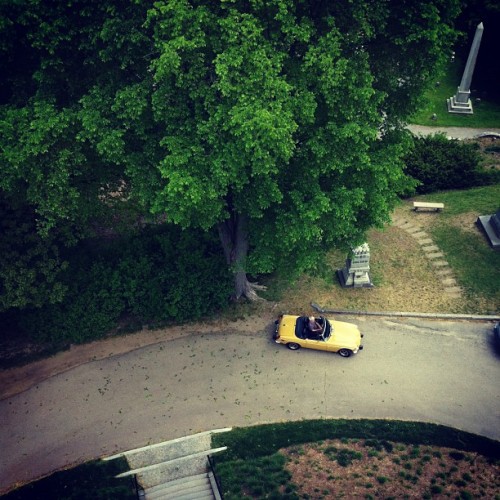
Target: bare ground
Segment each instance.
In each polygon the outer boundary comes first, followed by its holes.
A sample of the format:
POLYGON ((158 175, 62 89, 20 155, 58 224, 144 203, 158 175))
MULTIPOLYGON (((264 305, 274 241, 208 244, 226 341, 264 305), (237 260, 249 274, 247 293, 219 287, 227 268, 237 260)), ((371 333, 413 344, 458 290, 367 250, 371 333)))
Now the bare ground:
MULTIPOLYGON (((452 313, 464 312, 466 302, 463 296, 454 297, 445 293, 445 289, 430 262, 425 256, 421 246, 407 231, 395 226, 388 226, 382 230, 373 230, 369 232, 368 239, 371 251, 370 274, 375 286, 371 288, 340 288, 334 269, 343 268, 346 256, 334 251, 330 256, 330 277, 318 277, 304 276, 293 289, 287 292, 282 305, 291 310, 310 310, 310 303, 314 301, 325 308, 377 311, 390 311, 452 313)), ((407 202, 396 211, 394 215, 419 226, 424 230, 440 216, 435 213, 414 213, 407 202)), ((478 231, 474 228, 476 215, 471 221, 467 221, 471 227, 470 231, 478 231)))
POLYGON ((292 481, 300 498, 316 499, 331 498, 365 499, 374 498, 396 499, 413 498, 479 498, 498 499, 500 488, 500 466, 475 453, 467 453, 447 448, 430 446, 415 446, 384 441, 352 440, 330 440, 300 446, 296 446, 281 450, 288 460, 286 467, 292 475, 292 481))

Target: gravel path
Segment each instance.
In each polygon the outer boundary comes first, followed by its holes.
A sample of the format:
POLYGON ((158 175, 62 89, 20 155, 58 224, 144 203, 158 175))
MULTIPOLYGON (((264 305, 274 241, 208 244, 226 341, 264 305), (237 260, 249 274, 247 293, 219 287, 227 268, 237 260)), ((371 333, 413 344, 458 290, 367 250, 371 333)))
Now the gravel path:
POLYGON ((444 133, 448 138, 459 139, 471 139, 484 136, 485 135, 497 135, 500 139, 500 128, 491 128, 487 129, 479 128, 457 127, 434 127, 415 125, 408 125, 406 128, 416 135, 430 135, 438 133, 444 133))

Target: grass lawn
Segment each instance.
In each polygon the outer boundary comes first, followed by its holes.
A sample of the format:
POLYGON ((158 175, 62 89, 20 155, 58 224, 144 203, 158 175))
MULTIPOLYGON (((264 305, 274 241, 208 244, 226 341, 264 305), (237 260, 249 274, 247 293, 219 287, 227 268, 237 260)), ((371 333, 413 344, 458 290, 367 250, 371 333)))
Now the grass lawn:
POLYGON ((472 95, 473 111, 473 115, 461 115, 448 112, 447 103, 447 99, 451 97, 455 94, 460 83, 465 63, 461 63, 457 58, 435 76, 435 82, 440 82, 426 92, 423 107, 414 116, 410 118, 409 122, 417 125, 434 126, 488 128, 500 128, 500 102, 487 97, 482 97, 480 102, 475 102, 474 92, 472 95), (437 119, 433 121, 431 117, 435 114, 437 119))
POLYGON ((442 192, 417 197, 413 199, 444 202, 445 208, 441 213, 413 212, 411 202, 405 199, 395 212, 396 216, 419 227, 428 234, 450 265, 453 275, 463 292, 460 297, 451 297, 444 293, 444 287, 436 276, 435 271, 416 240, 409 233, 393 225, 369 231, 367 237, 371 252, 369 273, 375 288, 341 288, 335 271, 343 267, 346 254, 335 250, 329 253, 322 267, 313 274, 303 275, 293 283, 277 278, 270 280, 267 298, 277 303, 276 308, 283 312, 309 313, 311 301, 327 309, 373 311, 400 311, 430 313, 481 314, 499 314, 500 294, 500 252, 493 250, 476 224, 477 216, 495 213, 499 209, 500 193, 500 184, 466 190, 442 192))
MULTIPOLYGON (((421 499, 443 492, 453 493, 454 498, 491 498, 500 485, 499 472, 500 442, 441 425, 406 421, 323 419, 262 425, 235 429, 228 433, 215 434, 212 439, 212 447, 227 446, 229 450, 215 456, 216 472, 222 482, 223 493, 226 500, 249 498, 300 498, 349 497, 355 489, 360 493, 356 498, 370 498, 369 494, 386 498, 404 498, 403 493, 418 491, 421 499)), ((60 472, 20 488, 2 497, 6 500, 45 500, 52 497, 61 500, 137 498, 129 478, 117 480, 113 476, 128 469, 125 458, 108 462, 94 461, 60 472)))
POLYGON ((124 457, 108 462, 97 460, 70 469, 59 471, 47 477, 21 487, 1 497, 4 500, 46 500, 50 499, 65 500, 80 500, 137 499, 134 486, 130 478, 117 479, 113 477, 129 469, 124 457))
POLYGON ((455 191, 436 193, 419 198, 425 200, 438 200, 445 204, 445 209, 440 215, 439 219, 434 218, 428 229, 434 241, 444 253, 460 284, 464 289, 467 295, 468 308, 470 312, 481 311, 485 313, 498 314, 498 309, 500 302, 500 252, 492 250, 488 243, 486 238, 478 229, 475 224, 478 216, 492 214, 500 208, 500 185, 496 185, 462 191, 455 191))
POLYGON ((214 436, 214 446, 228 446, 228 451, 216 456, 216 471, 222 481, 224 498, 228 500, 246 498, 350 498, 403 498, 408 494, 415 498, 430 498, 434 495, 449 494, 453 498, 494 498, 500 484, 498 461, 500 457, 500 443, 440 425, 410 422, 377 420, 345 420, 339 419, 292 422, 234 429, 232 432, 214 436))

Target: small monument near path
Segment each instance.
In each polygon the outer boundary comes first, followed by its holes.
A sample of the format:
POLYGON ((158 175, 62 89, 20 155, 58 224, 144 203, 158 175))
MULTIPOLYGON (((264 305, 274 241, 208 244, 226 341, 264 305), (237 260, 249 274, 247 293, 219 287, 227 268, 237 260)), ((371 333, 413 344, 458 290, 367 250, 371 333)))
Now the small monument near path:
POLYGON ((479 216, 476 222, 479 227, 482 228, 488 240, 491 247, 496 250, 500 250, 500 208, 495 214, 491 215, 479 216))
POLYGON ((479 48, 484 29, 482 21, 477 27, 467 61, 460 85, 456 94, 447 100, 448 110, 451 113, 466 114, 473 114, 472 104, 470 98, 470 87, 479 48))
POLYGON ((370 253, 369 245, 365 243, 352 250, 351 258, 347 258, 345 267, 337 270, 337 275, 339 279, 340 283, 343 287, 373 287, 369 274, 370 266, 369 267, 370 253))

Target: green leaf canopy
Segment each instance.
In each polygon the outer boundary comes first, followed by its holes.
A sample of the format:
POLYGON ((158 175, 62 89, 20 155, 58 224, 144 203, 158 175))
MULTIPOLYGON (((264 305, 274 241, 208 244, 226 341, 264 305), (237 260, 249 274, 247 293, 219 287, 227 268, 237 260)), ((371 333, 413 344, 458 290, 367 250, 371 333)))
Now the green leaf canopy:
POLYGON ((313 265, 326 247, 359 243, 368 227, 386 222, 399 194, 411 186, 400 162, 407 144, 399 125, 416 108, 436 66, 447 56, 454 38, 453 19, 458 13, 457 0, 390 1, 341 0, 337 2, 289 0, 163 0, 153 4, 107 0, 103 2, 74 1, 49 3, 33 0, 2 4, 1 46, 8 78, 0 112, 4 169, 0 179, 0 189, 8 200, 15 194, 37 209, 38 225, 52 231, 63 220, 89 222, 104 193, 119 185, 146 209, 184 227, 218 228, 229 265, 239 272, 269 272, 285 264, 300 270, 313 265))

